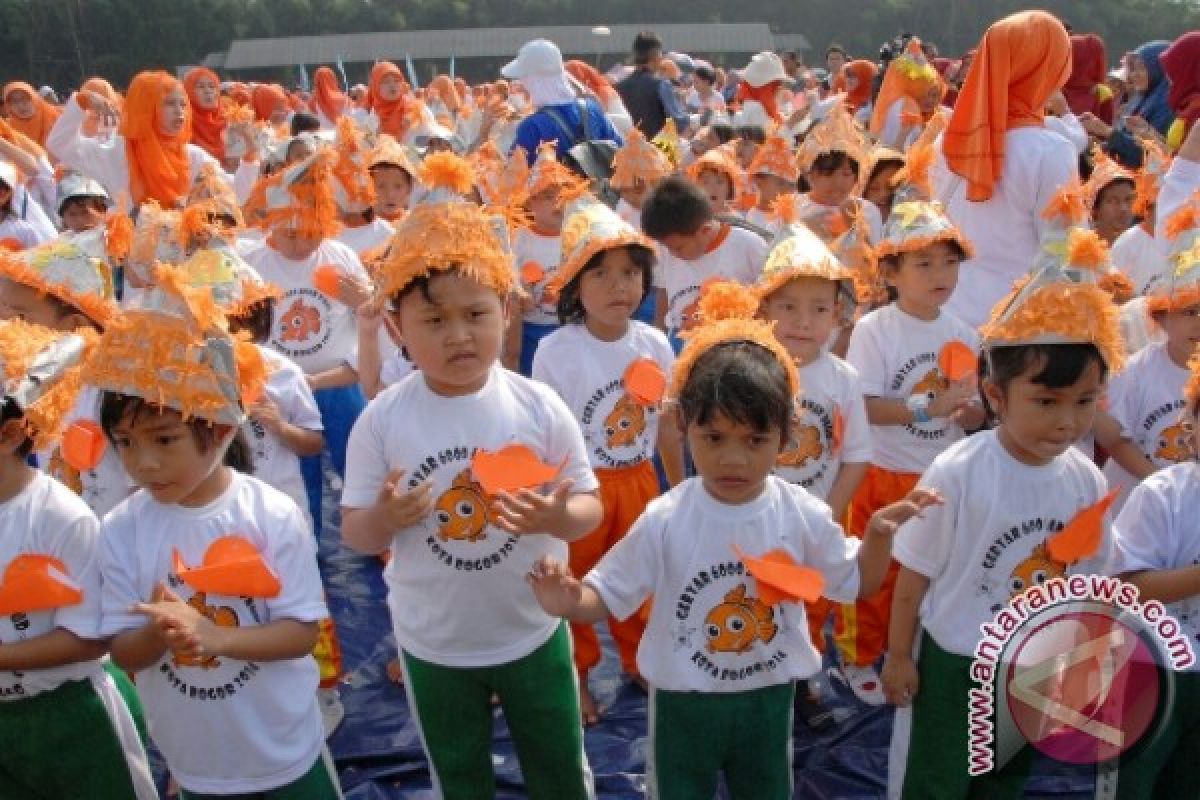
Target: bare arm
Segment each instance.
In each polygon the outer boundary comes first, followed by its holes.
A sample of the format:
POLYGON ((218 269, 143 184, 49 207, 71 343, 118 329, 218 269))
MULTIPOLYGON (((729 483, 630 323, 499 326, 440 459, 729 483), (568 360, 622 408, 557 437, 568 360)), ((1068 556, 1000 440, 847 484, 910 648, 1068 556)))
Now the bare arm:
POLYGON ((673 406, 666 406, 663 410, 659 423, 657 444, 658 452, 669 485, 674 487, 684 480, 683 437, 677 422, 677 409, 673 406))
POLYGON ((665 332, 667 331, 665 319, 667 313, 668 299, 665 289, 655 288, 655 315, 654 326, 665 332))
POLYGON ((265 662, 287 660, 303 657, 311 653, 317 641, 319 626, 318 622, 306 622, 290 619, 282 619, 264 625, 232 628, 213 625, 212 649, 204 648, 203 654, 221 656, 237 660, 265 662))
POLYGON ((592 623, 606 619, 610 614, 603 601, 595 590, 571 574, 569 568, 561 562, 544 556, 534 566, 527 578, 539 603, 548 614, 565 618, 573 622, 592 623))
POLYGON ((358 337, 357 360, 359 382, 367 399, 373 399, 383 388, 381 379, 382 363, 382 356, 379 344, 379 333, 382 322, 382 309, 373 308, 371 303, 364 303, 356 312, 358 323, 357 329, 358 337))
POLYGON ((150 621, 138 628, 124 631, 112 638, 110 645, 112 660, 120 667, 128 672, 135 673, 147 668, 158 662, 167 653, 168 645, 158 627, 150 621))
POLYGON ((1093 431, 1097 444, 1104 448, 1117 464, 1140 481, 1158 469, 1133 442, 1121 436, 1120 424, 1106 411, 1097 411, 1093 427, 1093 431))
POLYGON ((1159 601, 1166 604, 1174 603, 1200 594, 1200 566, 1194 565, 1180 568, 1160 570, 1146 570, 1124 574, 1121 578, 1137 587, 1143 599, 1159 601))
POLYGON ((405 475, 405 470, 393 470, 386 478, 380 490, 376 503, 368 508, 356 508, 342 507, 342 534, 346 545, 356 552, 369 555, 377 555, 389 547, 396 533, 419 522, 432 512, 434 505, 431 486, 427 481, 408 491, 400 488, 401 478, 405 475))
POLYGON ((335 368, 306 376, 310 387, 313 391, 350 385, 358 382, 358 374, 349 364, 342 364, 335 368))
POLYGON ((862 480, 866 473, 867 463, 843 463, 840 468, 825 500, 831 509, 835 521, 844 520, 849 505, 862 480))
POLYGON ((57 628, 47 633, 26 640, 0 644, 0 671, 22 671, 52 668, 97 659, 107 651, 106 642, 82 639, 64 628, 57 628))
POLYGON ((889 627, 888 650, 882 676, 885 693, 889 702, 895 705, 904 706, 909 704, 918 691, 918 672, 912 656, 918 624, 919 609, 930 583, 928 578, 902 565, 899 572, 893 598, 889 627))

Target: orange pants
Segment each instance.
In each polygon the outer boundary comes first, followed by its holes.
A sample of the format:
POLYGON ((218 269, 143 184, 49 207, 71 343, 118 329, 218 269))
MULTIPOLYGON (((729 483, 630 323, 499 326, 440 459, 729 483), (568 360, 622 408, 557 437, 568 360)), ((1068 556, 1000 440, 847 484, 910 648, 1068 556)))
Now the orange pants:
MULTIPOLYGON (((597 529, 569 545, 569 566, 574 575, 581 578, 596 565, 607 551, 622 539, 650 502, 659 495, 659 485, 652 462, 647 461, 632 467, 608 470, 596 469, 604 511, 603 520, 597 529)), ((636 652, 649 615, 650 601, 624 622, 608 617, 609 629, 616 644, 623 670, 629 675, 637 675, 636 652)), ((570 627, 574 645, 574 661, 581 679, 585 679, 588 671, 600 662, 601 652, 598 638, 593 625, 572 623, 570 627)))
MULTIPOLYGON (((875 593, 852 604, 839 604, 834 607, 834 640, 843 664, 862 666, 874 664, 886 650, 892 601, 899 565, 892 560, 881 586, 875 593)), ((872 515, 881 508, 901 499, 917 485, 920 474, 893 472, 871 464, 849 506, 846 523, 847 534, 862 539, 872 515)))

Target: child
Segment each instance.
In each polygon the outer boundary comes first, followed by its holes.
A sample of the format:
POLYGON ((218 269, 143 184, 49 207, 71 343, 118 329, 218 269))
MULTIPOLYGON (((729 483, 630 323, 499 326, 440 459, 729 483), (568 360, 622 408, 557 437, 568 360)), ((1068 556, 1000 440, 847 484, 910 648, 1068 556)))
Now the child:
POLYGON ((1107 244, 1111 245, 1134 223, 1133 208, 1136 195, 1133 176, 1110 159, 1097 145, 1092 150, 1093 170, 1084 187, 1085 200, 1091 215, 1092 226, 1107 244))
POLYGON ((893 182, 894 177, 905 165, 905 156, 898 151, 882 146, 876 146, 871 151, 867 161, 866 178, 862 194, 863 199, 875 206, 882 219, 886 219, 892 208, 895 192, 893 182))
POLYGON ((875 101, 870 123, 870 132, 881 145, 905 151, 920 135, 924 126, 938 109, 945 90, 945 83, 923 52, 920 40, 913 36, 906 45, 904 51, 889 63, 875 101))
POLYGON ((0 242, 4 242, 6 249, 24 249, 32 247, 48 238, 26 219, 21 209, 23 205, 18 202, 18 190, 27 203, 37 204, 27 197, 21 188, 16 167, 9 161, 0 159, 0 242))
POLYGON ((79 370, 86 346, 83 335, 57 332, 19 320, 0 321, 0 363, 6 376, 0 403, 0 575, 13 576, 23 565, 48 560, 54 568, 29 571, 38 581, 23 589, 7 581, 0 589, 0 720, 0 795, 7 797, 99 797, 117 800, 153 800, 157 795, 139 734, 142 712, 126 676, 118 670, 106 671, 102 660, 107 648, 100 627, 101 584, 95 558, 99 544, 99 522, 82 501, 55 480, 27 465, 27 456, 37 448, 50 448, 61 431, 65 413, 79 388, 79 370))
POLYGON ((465 199, 474 182, 468 164, 457 156, 443 152, 427 158, 420 173, 426 200, 408 213, 378 274, 378 289, 418 370, 376 398, 354 427, 343 505, 343 534, 348 547, 373 555, 391 547, 393 555, 385 572, 392 621, 404 668, 404 680, 435 784, 446 797, 490 797, 495 790, 490 744, 493 721, 492 696, 497 696, 520 755, 527 793, 536 800, 583 798, 590 795, 575 677, 566 625, 544 613, 518 585, 540 556, 567 557, 567 543, 595 529, 603 515, 582 437, 567 407, 549 388, 504 369, 497 363, 505 330, 506 301, 514 287, 513 262, 495 234, 494 221, 465 199), (559 468, 544 494, 533 487, 538 481, 511 464, 502 470, 520 489, 489 495, 479 477, 484 455, 502 463, 512 454, 501 449, 519 444, 528 458, 559 468))
POLYGON ((770 474, 785 445, 798 380, 792 360, 764 322, 748 319, 757 303, 747 290, 723 285, 702 300, 703 319, 675 366, 671 387, 698 473, 652 503, 630 531, 581 582, 559 560, 542 559, 529 576, 534 593, 546 611, 581 623, 632 616, 652 594, 656 598, 638 654, 639 669, 650 685, 648 776, 651 795, 660 799, 713 797, 722 774, 732 797, 784 800, 792 797, 792 681, 812 676, 821 662, 809 638, 804 608, 793 596, 769 606, 753 562, 770 552, 821 573, 825 595, 846 601, 875 588, 887 567, 891 532, 902 521, 937 499, 920 491, 875 516, 862 543, 845 537, 825 506, 801 488, 770 474))
POLYGON ((646 234, 664 247, 655 277, 656 297, 656 326, 666 331, 676 353, 682 349, 680 334, 695 325, 701 286, 710 278, 726 278, 748 286, 753 284, 760 274, 767 247, 762 238, 746 230, 716 220, 709 199, 698 186, 680 175, 666 179, 655 188, 642 208, 642 227, 646 234))
POLYGON ((57 211, 65 234, 75 234, 90 230, 102 224, 109 208, 110 199, 104 189, 96 182, 78 173, 70 172, 60 180, 57 187, 58 203, 57 211))
POLYGON ((756 192, 756 206, 747 212, 745 221, 769 232, 773 238, 780 233, 784 225, 778 202, 794 207, 799 199, 796 193, 799 171, 793 154, 782 136, 771 136, 758 151, 748 171, 756 192))
POLYGON ((376 147, 369 155, 368 168, 375 195, 374 211, 377 217, 393 225, 399 222, 406 212, 413 189, 416 170, 409 156, 394 138, 385 134, 380 136, 376 147))
MULTIPOLYGON (((682 480, 681 441, 672 419, 661 420, 661 398, 639 396, 628 384, 629 371, 639 364, 668 374, 675 357, 663 332, 630 318, 651 288, 655 246, 599 203, 590 203, 567 218, 563 235, 564 259, 551 286, 559 298, 559 319, 563 326, 543 340, 533 364, 533 377, 554 388, 572 411, 581 428, 591 464, 598 477, 606 517, 598 529, 569 545, 571 572, 582 575, 592 568, 624 535, 660 489, 652 460, 656 451, 661 455, 671 486, 682 480)), ((586 683, 589 670, 600 662, 600 646, 592 625, 571 625, 584 725, 595 724, 600 713, 586 683)), ((625 622, 608 619, 624 672, 639 681, 635 654, 645 625, 642 615, 625 622)))
POLYGON ((1113 263, 1126 274, 1132 283, 1135 295, 1140 296, 1146 293, 1152 280, 1161 270, 1164 262, 1163 249, 1155 235, 1156 207, 1159 183, 1170 163, 1169 159, 1152 140, 1146 139, 1143 168, 1133 177, 1136 185, 1133 212, 1140 220, 1139 224, 1131 226, 1113 242, 1111 252, 1113 263))
POLYGON ((810 188, 800 205, 799 217, 824 240, 832 239, 853 215, 851 207, 856 207, 867 222, 871 242, 878 242, 882 234, 882 219, 875 205, 853 195, 859 181, 860 166, 866 161, 866 142, 856 123, 841 104, 835 104, 825 119, 814 126, 800 147, 797 160, 810 188))
MULTIPOLYGON (((895 205, 878 251, 880 277, 895 293, 895 302, 868 313, 854 326, 846 358, 861 377, 874 452, 862 484, 853 498, 847 520, 847 533, 856 537, 876 509, 896 500, 915 487, 921 474, 938 455, 964 435, 964 429, 976 429, 984 423, 972 376, 947 376, 939 362, 944 347, 959 345, 976 352, 978 341, 975 331, 942 309, 958 282, 960 262, 971 254, 970 246, 935 204, 909 200, 895 205)), ((867 704, 880 705, 884 699, 875 665, 885 648, 895 567, 877 595, 840 609, 834 634, 842 657, 842 674, 857 696, 867 704)))
POLYGON ((743 169, 738 163, 731 147, 723 146, 707 152, 689 167, 688 174, 692 179, 704 192, 715 216, 729 215, 733 210, 735 201, 739 196, 743 178, 743 169))
POLYGON ((368 169, 370 155, 364 134, 356 128, 355 122, 347 115, 338 120, 335 150, 338 158, 333 170, 333 185, 343 227, 336 238, 356 253, 362 261, 365 254, 385 243, 395 231, 392 224, 375 213, 376 198, 373 177, 368 169))
POLYGON ((627 223, 638 229, 641 224, 640 215, 643 204, 655 186, 673 172, 672 167, 666 156, 657 146, 647 140, 642 133, 635 128, 628 133, 624 144, 615 154, 613 162, 613 174, 609 182, 610 186, 619 193, 621 198, 616 207, 617 214, 627 223))
MULTIPOLYGON (((944 496, 946 502, 907 524, 898 532, 894 554, 900 564, 883 678, 889 702, 902 706, 893 737, 892 763, 905 766, 903 797, 1022 798, 1033 750, 1027 746, 1001 769, 973 779, 968 773, 968 707, 972 659, 983 625, 1025 589, 1071 572, 1089 572, 1087 561, 1069 564, 1052 557, 1048 540, 1081 512, 1096 505, 1108 491, 1102 474, 1073 444, 1091 428, 1108 371, 1119 369, 1123 355, 1116 307, 1098 285, 1099 273, 1083 263, 1095 237, 1075 236, 1063 256, 1049 259, 997 306, 991 322, 983 328, 983 393, 1000 426, 957 443, 937 457, 921 479, 921 485, 944 496), (917 639, 917 620, 925 632, 917 639)), ((1103 523, 1101 540, 1086 548, 1100 555, 1108 551, 1108 522, 1103 523)), ((888 783, 899 793, 899 776, 888 783)))
POLYGON ((114 662, 135 675, 153 736, 185 798, 275 792, 332 800, 338 796, 337 781, 324 755, 321 719, 316 700, 318 669, 310 655, 325 611, 313 539, 298 507, 290 498, 247 474, 251 458, 239 426, 245 421, 242 398, 259 395, 266 372, 255 345, 232 339, 210 298, 184 285, 184 275, 167 267, 156 270, 157 287, 146 293, 144 310, 131 310, 109 324, 85 370, 85 379, 102 390, 101 427, 141 490, 106 516, 100 562, 104 585, 102 633, 111 637, 114 662))

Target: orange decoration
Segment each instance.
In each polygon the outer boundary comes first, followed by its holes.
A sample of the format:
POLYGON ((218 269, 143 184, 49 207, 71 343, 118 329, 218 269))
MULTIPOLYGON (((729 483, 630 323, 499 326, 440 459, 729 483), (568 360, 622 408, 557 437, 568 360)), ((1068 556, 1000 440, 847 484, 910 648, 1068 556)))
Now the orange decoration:
POLYGON ((562 467, 546 464, 526 445, 512 444, 494 452, 479 449, 473 457, 471 466, 474 476, 488 495, 492 495, 540 486, 547 483, 557 476, 562 467))
POLYGON ((644 406, 657 406, 662 400, 665 394, 667 383, 667 378, 665 373, 657 362, 649 358, 641 358, 630 363, 623 376, 624 389, 632 396, 635 401, 644 406))
POLYGON ((3 581, 0 585, 0 615, 7 616, 15 614, 50 610, 62 607, 76 605, 84 599, 80 588, 69 576, 63 563, 52 556, 36 554, 22 554, 13 559, 5 570, 3 581))
POLYGON ((758 583, 759 598, 770 607, 783 602, 796 602, 815 603, 824 589, 824 578, 818 570, 798 564, 792 556, 783 550, 773 550, 757 558, 748 556, 735 545, 732 549, 758 583))
POLYGON ((520 270, 521 280, 524 284, 531 286, 538 284, 544 279, 546 273, 543 267, 539 262, 530 260, 523 263, 520 270))
POLYGON ((25 246, 20 240, 13 237, 0 238, 0 249, 15 252, 19 252, 24 250, 25 246))
POLYGON ((235 597, 270 598, 278 596, 282 588, 280 581, 252 543, 242 536, 229 535, 213 540, 205 553, 203 566, 192 568, 187 567, 177 549, 173 553, 174 571, 187 585, 199 592, 235 597))
POLYGON ((319 266, 313 270, 312 275, 313 284, 317 290, 331 299, 340 301, 341 293, 341 275, 337 268, 329 263, 319 266))
POLYGON ((60 444, 60 453, 64 461, 73 468, 81 472, 94 469, 100 462, 106 449, 107 441, 98 423, 89 419, 82 419, 74 422, 65 430, 60 444))
POLYGON ((1061 530, 1051 536, 1047 541, 1049 555, 1058 562, 1069 565, 1094 555, 1100 547, 1103 530, 1103 517, 1117 497, 1120 491, 1119 487, 1112 490, 1098 502, 1082 510, 1061 530))
POLYGON ((965 343, 959 340, 951 340, 944 345, 939 354, 938 364, 940 370, 945 377, 952 382, 960 382, 975 374, 977 367, 977 358, 975 352, 965 343))
POLYGON ((831 454, 835 456, 840 453, 844 441, 845 427, 845 419, 840 407, 835 405, 833 409, 832 418, 832 429, 831 454))

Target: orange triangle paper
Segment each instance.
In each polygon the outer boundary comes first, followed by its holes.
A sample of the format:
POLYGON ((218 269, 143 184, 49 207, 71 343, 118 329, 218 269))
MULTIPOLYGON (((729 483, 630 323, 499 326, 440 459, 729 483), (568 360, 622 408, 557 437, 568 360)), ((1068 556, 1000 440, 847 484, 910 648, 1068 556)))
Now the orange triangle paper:
POLYGON ((959 340, 950 340, 941 349, 938 360, 940 372, 951 382, 959 382, 974 374, 977 369, 977 360, 975 352, 965 343, 959 340))
POLYGON ((36 554, 22 554, 13 559, 6 568, 0 588, 0 615, 8 616, 15 614, 49 610, 79 604, 83 599, 82 590, 70 577, 63 563, 52 556, 36 554))
POLYGON ((89 419, 81 419, 72 423, 64 432, 60 445, 60 455, 67 464, 80 472, 92 470, 100 463, 106 449, 107 441, 98 423, 89 419))
POLYGON ((188 585, 197 591, 234 597, 271 598, 278 596, 282 587, 279 579, 252 543, 243 537, 229 534, 213 541, 205 552, 203 565, 193 568, 187 567, 177 549, 173 552, 174 572, 188 585))
POLYGON ((329 298, 340 302, 341 296, 341 274, 333 264, 324 264, 315 268, 312 273, 312 279, 314 287, 329 298))
POLYGON ((1099 550, 1103 532, 1103 517, 1117 497, 1120 491, 1119 487, 1112 490, 1098 502, 1078 512, 1061 530, 1049 537, 1047 541, 1047 550, 1052 559, 1063 564, 1070 565, 1093 555, 1099 550))
POLYGON ((623 384, 625 389, 638 404, 645 406, 657 406, 662 400, 665 394, 667 382, 666 374, 657 362, 649 358, 639 358, 630 363, 623 375, 623 384))
POLYGON ((492 495, 540 486, 549 482, 560 472, 561 467, 543 463, 529 447, 519 444, 512 444, 494 452, 479 450, 474 454, 471 465, 474 476, 488 495, 492 495))
POLYGON ((773 550, 757 558, 748 556, 735 545, 732 549, 758 583, 759 599, 772 607, 782 602, 798 602, 813 603, 820 597, 824 587, 824 578, 818 570, 797 564, 794 558, 784 550, 773 550))
POLYGON ((545 271, 543 267, 539 262, 530 260, 523 263, 520 269, 520 276, 521 280, 524 284, 532 286, 541 282, 545 276, 545 271))
POLYGON ((835 456, 840 453, 844 441, 845 427, 845 420, 839 405, 835 405, 833 409, 832 420, 832 431, 831 454, 835 456))

